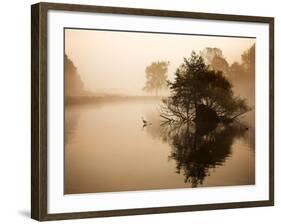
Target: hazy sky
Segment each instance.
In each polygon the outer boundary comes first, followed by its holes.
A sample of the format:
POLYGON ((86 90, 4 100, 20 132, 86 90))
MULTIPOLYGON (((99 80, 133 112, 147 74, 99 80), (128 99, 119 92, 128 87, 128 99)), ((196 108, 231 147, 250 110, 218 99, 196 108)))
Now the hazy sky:
POLYGON ((219 37, 184 35, 162 34, 134 33, 130 32, 102 31, 88 30, 65 29, 65 52, 73 62, 77 68, 86 89, 95 92, 104 92, 134 94, 143 94, 142 89, 145 82, 145 68, 154 61, 165 60, 170 62, 168 74, 169 79, 172 80, 175 70, 183 61, 183 57, 189 57, 193 49, 198 53, 206 47, 215 47, 221 49, 226 59, 230 64, 236 61, 240 62, 241 54, 255 43, 255 39, 244 38, 219 37))

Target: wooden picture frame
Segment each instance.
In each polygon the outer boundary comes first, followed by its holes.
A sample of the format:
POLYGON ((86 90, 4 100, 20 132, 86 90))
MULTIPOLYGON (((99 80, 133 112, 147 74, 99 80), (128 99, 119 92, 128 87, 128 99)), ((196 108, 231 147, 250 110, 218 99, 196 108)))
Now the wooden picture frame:
POLYGON ((48 3, 39 3, 31 6, 31 38, 32 42, 31 47, 31 119, 31 135, 32 133, 31 155, 31 218, 41 221, 67 219, 74 219, 115 216, 134 215, 162 213, 181 212, 204 210, 267 206, 274 206, 274 18, 268 17, 249 16, 216 14, 175 11, 170 11, 146 9, 110 7, 83 5, 48 3), (48 210, 48 110, 48 77, 47 72, 48 68, 47 64, 48 58, 47 52, 48 46, 48 14, 49 10, 56 11, 81 12, 94 13, 101 13, 115 15, 128 15, 173 18, 183 18, 216 21, 241 22, 264 24, 268 24, 269 28, 269 92, 269 149, 268 200, 244 201, 240 202, 220 203, 190 205, 137 208, 109 210, 57 213, 49 213, 48 210))

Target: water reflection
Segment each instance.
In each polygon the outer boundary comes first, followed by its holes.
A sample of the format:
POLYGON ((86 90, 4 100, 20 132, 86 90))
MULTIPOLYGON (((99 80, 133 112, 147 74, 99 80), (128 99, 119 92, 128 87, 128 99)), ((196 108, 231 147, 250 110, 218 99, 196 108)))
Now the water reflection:
POLYGON ((219 124, 206 129, 206 125, 199 126, 183 124, 161 125, 161 119, 158 108, 159 101, 143 102, 122 102, 85 105, 79 105, 65 108, 65 194, 126 191, 137 190, 168 189, 195 187, 246 185, 255 183, 254 136, 254 111, 252 111, 243 118, 243 124, 238 122, 227 125, 219 124), (147 123, 143 124, 142 116, 147 123))
POLYGON ((80 111, 78 110, 69 110, 68 107, 66 107, 64 117, 65 115, 64 126, 64 140, 66 145, 72 143, 75 139, 75 133, 77 129, 78 121, 79 123, 80 111))
MULTIPOLYGON (((192 188, 203 184, 205 178, 210 175, 210 170, 220 166, 223 166, 227 158, 231 157, 233 144, 235 140, 240 138, 249 139, 247 135, 251 135, 252 131, 249 131, 249 127, 245 123, 237 121, 227 125, 214 123, 213 122, 201 123, 163 123, 158 119, 150 115, 150 119, 154 119, 153 123, 158 123, 158 125, 149 126, 146 130, 153 138, 159 138, 170 145, 171 151, 169 159, 176 161, 176 173, 184 175, 184 183, 190 183, 192 188)), ((250 141, 250 144, 254 141, 250 141)))

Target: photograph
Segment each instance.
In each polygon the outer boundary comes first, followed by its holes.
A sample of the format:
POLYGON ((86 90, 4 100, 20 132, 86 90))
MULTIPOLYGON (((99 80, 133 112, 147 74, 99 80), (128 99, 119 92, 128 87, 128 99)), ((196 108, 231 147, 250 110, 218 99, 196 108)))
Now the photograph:
POLYGON ((189 188, 247 185, 255 185, 255 37, 215 36, 195 34, 183 34, 71 28, 64 28, 64 194, 73 194, 189 188))

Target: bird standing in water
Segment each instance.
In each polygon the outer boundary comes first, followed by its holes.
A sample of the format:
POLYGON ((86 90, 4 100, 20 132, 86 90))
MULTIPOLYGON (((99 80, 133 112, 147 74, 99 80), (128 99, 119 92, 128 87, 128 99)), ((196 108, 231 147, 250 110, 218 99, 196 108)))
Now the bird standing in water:
POLYGON ((144 120, 143 116, 142 118, 143 124, 146 125, 147 125, 148 122, 145 120, 144 120))
POLYGON ((152 123, 150 123, 147 121, 142 117, 143 127, 146 127, 148 125, 152 125, 152 123))

